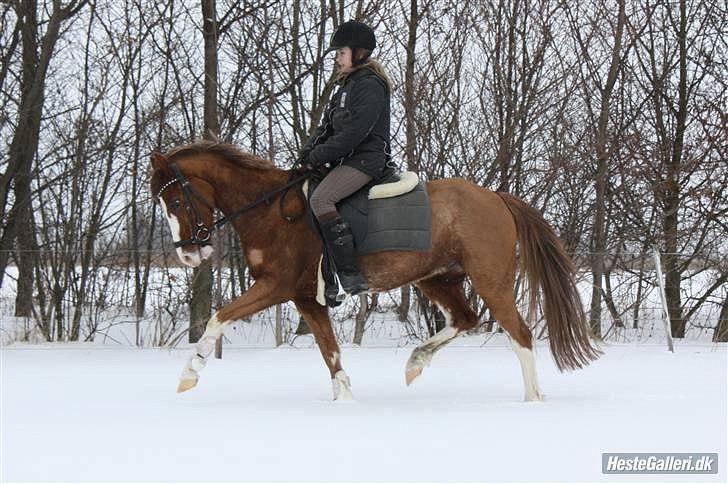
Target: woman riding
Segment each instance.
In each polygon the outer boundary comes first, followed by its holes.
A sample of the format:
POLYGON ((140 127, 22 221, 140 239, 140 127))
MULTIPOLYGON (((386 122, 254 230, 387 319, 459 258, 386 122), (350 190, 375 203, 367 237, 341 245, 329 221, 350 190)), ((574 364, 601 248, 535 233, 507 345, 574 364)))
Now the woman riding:
POLYGON ((357 266, 353 236, 349 224, 341 219, 335 205, 371 182, 379 180, 385 171, 390 152, 390 82, 381 64, 370 56, 377 43, 373 30, 366 24, 352 20, 341 24, 333 35, 327 52, 335 50, 339 89, 333 96, 320 124, 300 152, 298 163, 305 170, 315 170, 325 175, 310 198, 310 205, 335 263, 338 277, 344 291, 353 295, 368 291, 368 286, 357 266))

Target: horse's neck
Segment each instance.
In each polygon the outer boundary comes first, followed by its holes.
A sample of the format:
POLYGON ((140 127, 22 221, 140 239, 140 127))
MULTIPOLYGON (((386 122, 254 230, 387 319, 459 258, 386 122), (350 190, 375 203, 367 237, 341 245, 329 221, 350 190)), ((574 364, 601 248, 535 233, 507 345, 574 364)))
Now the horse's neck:
MULTIPOLYGON (((226 162, 217 162, 202 168, 197 166, 193 175, 206 181, 214 190, 214 205, 223 215, 228 216, 247 207, 260 200, 267 194, 285 185, 287 178, 286 172, 278 169, 262 169, 239 166, 226 162)), ((268 210, 269 204, 262 204, 234 216, 232 223, 241 238, 241 245, 247 245, 251 237, 259 238, 248 230, 252 226, 256 226, 262 221, 258 218, 268 210)))
POLYGON ((219 208, 224 212, 238 210, 259 200, 267 194, 285 185, 286 181, 286 174, 281 170, 272 170, 242 169, 235 170, 233 175, 227 180, 222 181, 228 186, 227 194, 221 193, 222 197, 219 203, 229 205, 226 207, 220 206, 219 208))
POLYGON ((227 215, 261 198, 264 194, 274 190, 286 183, 286 174, 283 170, 275 169, 269 170, 245 167, 222 161, 218 161, 204 165, 190 165, 190 175, 204 180, 214 189, 215 207, 227 215))

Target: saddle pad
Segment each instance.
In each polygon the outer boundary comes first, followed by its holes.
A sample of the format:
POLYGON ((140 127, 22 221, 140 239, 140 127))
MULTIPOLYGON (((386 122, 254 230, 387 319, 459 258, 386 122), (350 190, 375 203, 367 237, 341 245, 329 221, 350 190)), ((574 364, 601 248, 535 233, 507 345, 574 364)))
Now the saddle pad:
MULTIPOLYGON (((412 191, 401 195, 385 198, 369 199, 369 187, 366 187, 336 205, 342 218, 350 223, 354 237, 357 254, 363 255, 392 250, 415 251, 431 249, 431 213, 428 194, 424 183, 418 182, 412 191)), ((318 266, 317 300, 321 305, 338 306, 342 302, 324 296, 324 287, 337 287, 333 267, 334 263, 326 247, 318 266)), ((315 181, 307 181, 302 188, 303 193, 309 198, 319 184, 315 181)), ((313 230, 318 233, 319 227, 309 205, 307 211, 307 218, 313 230)), ((398 177, 392 176, 386 182, 398 181, 398 177)))
POLYGON ((413 190, 402 195, 388 198, 368 199, 368 190, 363 190, 340 202, 337 207, 342 218, 350 223, 355 240, 356 251, 360 255, 392 250, 412 251, 427 250, 431 249, 431 213, 428 194, 424 183, 419 182, 413 190))

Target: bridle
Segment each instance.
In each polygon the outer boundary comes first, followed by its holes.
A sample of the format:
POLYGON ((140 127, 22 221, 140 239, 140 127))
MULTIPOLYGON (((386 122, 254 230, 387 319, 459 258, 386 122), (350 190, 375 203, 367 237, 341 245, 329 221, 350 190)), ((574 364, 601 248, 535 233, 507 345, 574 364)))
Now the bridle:
POLYGON ((191 238, 174 242, 174 247, 178 248, 187 245, 193 245, 204 246, 211 245, 210 240, 212 232, 246 212, 263 204, 270 204, 272 199, 280 193, 284 192, 280 199, 280 214, 288 222, 293 222, 298 219, 300 215, 293 217, 283 214, 283 203, 288 191, 294 186, 309 178, 309 173, 292 178, 283 186, 265 194, 261 197, 248 205, 214 221, 210 227, 205 224, 192 199, 196 198, 212 210, 215 209, 208 202, 193 189, 189 181, 179 169, 175 162, 168 165, 176 177, 163 185, 155 197, 161 200, 161 195, 169 188, 176 183, 180 184, 184 198, 187 217, 191 238))

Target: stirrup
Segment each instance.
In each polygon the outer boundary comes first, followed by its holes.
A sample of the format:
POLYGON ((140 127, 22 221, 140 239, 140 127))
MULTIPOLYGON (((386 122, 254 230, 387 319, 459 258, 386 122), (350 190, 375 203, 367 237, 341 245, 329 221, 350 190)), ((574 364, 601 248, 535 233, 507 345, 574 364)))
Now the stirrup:
POLYGON ((348 295, 343 289, 338 277, 335 273, 334 278, 334 285, 332 286, 327 285, 325 289, 325 298, 339 302, 344 301, 348 295))

